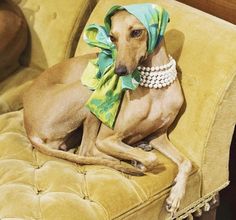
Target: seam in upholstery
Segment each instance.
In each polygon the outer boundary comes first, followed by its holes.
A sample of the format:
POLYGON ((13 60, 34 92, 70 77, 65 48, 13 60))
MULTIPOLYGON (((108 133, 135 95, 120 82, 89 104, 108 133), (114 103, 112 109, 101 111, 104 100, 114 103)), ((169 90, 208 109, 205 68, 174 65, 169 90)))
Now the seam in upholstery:
POLYGON ((73 26, 71 30, 68 38, 66 44, 64 51, 64 58, 68 58, 74 55, 76 47, 75 49, 71 48, 73 47, 74 41, 76 41, 77 37, 76 35, 78 35, 78 39, 80 38, 82 31, 81 29, 80 31, 81 26, 84 27, 89 16, 89 15, 86 15, 87 10, 88 11, 89 11, 90 14, 89 3, 87 0, 85 5, 84 3, 82 8, 82 10, 80 6, 76 14, 77 16, 74 22, 73 26), (81 14, 82 13, 78 13, 82 11, 86 12, 85 13, 81 14), (84 24, 81 24, 81 20, 82 22, 84 24), (73 51, 71 50, 75 50, 73 51), (85 17, 87 18, 84 18, 85 17))
POLYGON ((147 199, 148 197, 145 192, 141 189, 142 188, 138 186, 135 182, 135 181, 132 180, 132 181, 126 179, 128 178, 123 175, 118 174, 120 175, 118 176, 121 176, 125 182, 126 185, 130 185, 128 186, 131 187, 135 193, 141 203, 142 202, 144 201, 139 194, 136 189, 134 185, 136 185, 143 193, 145 198, 147 199))
MULTIPOLYGON (((34 183, 35 191, 36 189, 38 193, 37 194, 38 199, 39 215, 39 220, 40 220, 44 219, 42 217, 41 200, 41 195, 39 194, 37 181, 36 178, 36 172, 38 172, 38 168, 37 170, 35 166, 34 168, 34 183)), ((34 147, 33 149, 32 147, 32 153, 33 153, 36 164, 36 165, 39 169, 39 166, 37 158, 35 151, 34 147)))
POLYGON ((30 189, 34 192, 35 192, 34 187, 33 185, 23 183, 15 182, 14 183, 10 182, 9 183, 5 183, 0 185, 0 188, 7 186, 16 185, 25 187, 30 189))
POLYGON ((31 166, 32 170, 33 169, 35 168, 33 164, 32 164, 27 161, 22 160, 18 159, 6 158, 7 159, 0 158, 0 164, 5 161, 17 161, 18 162, 19 161, 25 163, 25 165, 27 165, 31 166))
POLYGON ((35 166, 39 167, 38 160, 35 148, 31 145, 33 158, 34 160, 35 166))
POLYGON ((104 213, 104 215, 105 215, 107 220, 111 219, 109 214, 107 210, 105 208, 100 202, 92 200, 89 200, 94 203, 102 209, 103 209, 104 213))
MULTIPOLYGON (((216 117, 218 112, 219 112, 220 106, 220 102, 221 104, 225 96, 229 90, 230 87, 233 81, 233 80, 236 76, 236 70, 235 70, 231 72, 234 74, 232 75, 230 75, 227 79, 227 80, 231 79, 230 80, 226 86, 224 88, 221 93, 220 97, 218 99, 217 103, 216 107, 217 106, 214 110, 214 113, 211 119, 208 120, 210 121, 207 131, 208 129, 208 132, 206 136, 206 138, 204 142, 202 155, 201 160, 201 167, 203 167, 204 160, 205 158, 207 145, 209 141, 209 137, 210 139, 212 129, 215 122, 216 117)), ((201 192, 200 192, 202 196, 203 191, 202 187, 203 183, 202 172, 202 169, 200 174, 201 176, 201 189, 200 187, 201 192)))
POLYGON ((38 194, 37 196, 38 196, 39 212, 39 216, 40 214, 39 219, 42 220, 43 218, 41 205, 41 195, 38 194))
POLYGON ((100 202, 92 200, 91 201, 88 188, 87 179, 86 181, 86 176, 89 171, 85 171, 81 174, 83 174, 84 184, 83 189, 83 193, 86 199, 88 199, 90 201, 95 203, 103 209, 107 219, 110 219, 110 216, 108 212, 105 208, 100 202))
POLYGON ((83 177, 83 183, 81 187, 84 198, 84 199, 88 199, 89 198, 87 185, 86 181, 87 183, 86 179, 87 171, 86 171, 82 173, 83 177))
POLYGON ((105 214, 106 218, 107 219, 111 219, 109 214, 107 210, 99 201, 91 200, 90 197, 87 183, 86 178, 87 171, 88 172, 90 172, 85 170, 81 173, 83 174, 84 183, 83 192, 85 196, 86 197, 92 202, 93 202, 97 205, 102 208, 105 214))
MULTIPOLYGON (((113 218, 113 220, 120 220, 128 217, 139 210, 143 209, 147 207, 151 204, 163 198, 164 197, 166 197, 170 190, 170 188, 165 190, 160 193, 162 195, 157 194, 155 195, 147 201, 146 201, 142 204, 122 214, 113 218)), ((182 211, 188 209, 189 209, 195 205, 199 200, 197 200, 181 210, 182 211)), ((215 191, 210 194, 217 192, 222 189, 225 188, 228 183, 227 183, 225 184, 224 184, 215 191)), ((202 197, 205 198, 205 197, 206 196, 202 197)))
POLYGON ((161 198, 168 196, 166 195, 170 190, 171 189, 166 189, 165 192, 159 193, 162 195, 159 195, 159 194, 152 197, 148 200, 133 208, 124 213, 121 214, 111 219, 115 219, 113 220, 117 219, 118 220, 120 219, 123 219, 123 217, 127 217, 131 215, 135 212, 144 208, 145 208, 154 202, 158 200, 163 199, 161 198))
MULTIPOLYGON (((173 185, 173 184, 168 187, 162 190, 150 197, 149 198, 149 199, 140 204, 139 204, 127 211, 126 212, 114 217, 113 219, 117 219, 117 220, 121 218, 122 219, 121 217, 123 217, 127 214, 130 215, 134 212, 141 209, 146 207, 153 202, 163 197, 168 196, 165 194, 169 193, 173 185)), ((200 173, 198 172, 199 170, 197 169, 189 175, 192 176, 196 173, 200 173)))
MULTIPOLYGON (((138 183, 132 179, 131 180, 134 186, 135 185, 140 191, 141 192, 142 192, 144 198, 145 196, 145 199, 148 199, 148 196, 140 185, 136 184, 138 183)), ((140 196, 140 198, 141 198, 141 197, 140 196)), ((143 202, 143 199, 142 200, 143 202)))
POLYGON ((0 157, 0 161, 9 161, 7 160, 11 161, 11 160, 15 161, 19 161, 29 164, 27 165, 31 165, 34 169, 34 164, 33 164, 29 161, 23 160, 21 159, 9 158, 0 157))

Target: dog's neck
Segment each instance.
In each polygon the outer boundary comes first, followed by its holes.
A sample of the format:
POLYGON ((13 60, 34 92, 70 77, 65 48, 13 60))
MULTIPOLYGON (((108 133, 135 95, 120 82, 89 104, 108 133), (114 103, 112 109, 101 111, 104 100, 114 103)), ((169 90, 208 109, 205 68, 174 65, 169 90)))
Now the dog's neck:
POLYGON ((140 71, 141 75, 140 86, 143 87, 149 88, 156 91, 160 91, 158 90, 165 87, 168 87, 175 81, 177 76, 176 65, 175 60, 173 60, 173 58, 168 55, 164 39, 161 40, 161 41, 152 53, 147 56, 147 57, 138 68, 140 71))
POLYGON ((142 66, 152 67, 153 66, 160 66, 168 63, 169 61, 169 59, 166 47, 164 37, 159 43, 158 45, 153 52, 154 53, 149 54, 146 59, 142 62, 142 66))

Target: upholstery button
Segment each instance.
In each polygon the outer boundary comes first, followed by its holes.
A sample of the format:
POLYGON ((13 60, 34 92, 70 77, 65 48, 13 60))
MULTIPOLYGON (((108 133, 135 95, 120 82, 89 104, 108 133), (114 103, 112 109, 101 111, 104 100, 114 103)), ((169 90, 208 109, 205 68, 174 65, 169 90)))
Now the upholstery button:
POLYGON ((52 15, 52 19, 56 19, 57 17, 57 13, 55 11, 52 15))
POLYGON ((35 12, 38 12, 40 9, 41 8, 40 5, 38 5, 35 10, 35 12))
POLYGON ((87 171, 82 171, 82 174, 85 175, 87 174, 87 171))
POLYGON ((39 166, 35 167, 35 169, 40 169, 41 167, 42 166, 39 166))
POLYGON ((42 190, 38 190, 38 188, 36 194, 38 195, 42 193, 42 190))

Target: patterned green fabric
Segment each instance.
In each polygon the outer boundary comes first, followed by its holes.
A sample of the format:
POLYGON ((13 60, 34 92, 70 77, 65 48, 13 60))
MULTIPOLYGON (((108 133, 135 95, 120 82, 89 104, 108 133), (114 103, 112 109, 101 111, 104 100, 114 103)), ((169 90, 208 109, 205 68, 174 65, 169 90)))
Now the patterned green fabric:
POLYGON ((84 85, 94 91, 93 93, 87 102, 86 105, 94 115, 106 125, 111 128, 114 127, 120 104, 125 90, 135 90, 138 86, 140 82, 140 73, 137 69, 132 73, 126 76, 118 76, 114 71, 116 55, 116 50, 115 46, 111 41, 109 37, 109 33, 111 26, 111 16, 119 10, 126 10, 137 18, 145 27, 148 33, 148 53, 152 53, 155 48, 160 41, 164 34, 169 18, 167 11, 159 6, 152 4, 134 4, 136 5, 120 6, 113 6, 108 12, 105 17, 104 24, 105 22, 105 27, 94 24, 88 26, 85 31, 84 35, 84 39, 90 46, 102 48, 100 54, 99 52, 98 58, 90 61, 85 69, 81 80, 84 85))

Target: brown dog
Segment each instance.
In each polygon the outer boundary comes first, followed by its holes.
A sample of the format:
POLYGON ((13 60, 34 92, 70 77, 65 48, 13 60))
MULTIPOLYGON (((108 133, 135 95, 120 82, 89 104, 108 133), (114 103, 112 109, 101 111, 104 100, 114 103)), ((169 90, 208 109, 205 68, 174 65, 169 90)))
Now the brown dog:
POLYGON ((26 22, 23 15, 18 7, 14 3, 9 0, 2 0, 0 3, 0 80, 2 80, 15 70, 19 65, 20 56, 26 47, 28 39, 28 31, 26 22))
MULTIPOLYGON (((45 153, 84 164, 102 164, 114 167, 117 162, 112 158, 117 158, 123 160, 138 161, 140 166, 141 171, 151 170, 159 164, 155 152, 146 152, 139 148, 135 148, 131 146, 144 139, 154 148, 158 150, 174 161, 178 165, 179 171, 175 179, 175 183, 167 200, 167 207, 169 212, 175 212, 179 206, 180 200, 184 197, 186 182, 191 169, 191 162, 182 155, 178 151, 169 141, 167 135, 167 130, 174 120, 183 102, 183 97, 178 79, 169 86, 162 89, 153 89, 145 88, 140 86, 134 91, 126 91, 122 103, 116 122, 114 129, 111 129, 98 121, 84 106, 91 93, 88 89, 81 84, 80 79, 89 59, 95 57, 95 55, 87 55, 80 57, 74 58, 50 68, 37 78, 24 97, 24 119, 26 131, 30 140, 36 148, 45 153), (83 124, 84 129, 82 142, 78 152, 79 156, 66 152, 55 150, 59 148, 66 149, 65 142, 68 134, 83 124)), ((112 16, 111 38, 117 48, 117 55, 115 72, 119 75, 125 75, 133 72, 140 62, 145 66, 152 66, 161 65, 169 62, 165 46, 164 40, 161 41, 159 45, 151 55, 146 55, 148 38, 146 29, 134 16, 125 11, 121 11, 112 16)))

